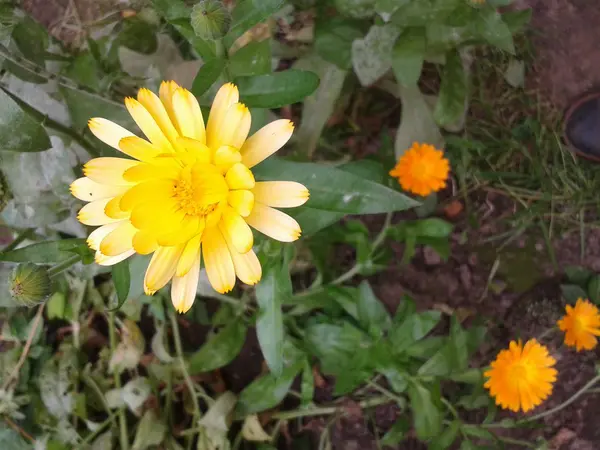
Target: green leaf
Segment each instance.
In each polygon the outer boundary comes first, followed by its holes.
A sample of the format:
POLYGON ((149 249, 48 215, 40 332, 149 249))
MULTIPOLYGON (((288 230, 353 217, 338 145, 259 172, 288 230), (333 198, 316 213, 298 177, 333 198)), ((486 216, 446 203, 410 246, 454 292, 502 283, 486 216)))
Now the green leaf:
POLYGON ((310 405, 313 401, 314 394, 315 388, 315 384, 314 377, 311 365, 309 359, 306 359, 304 365, 301 383, 301 403, 304 407, 310 405))
POLYGON ((513 35, 519 32, 530 22, 532 15, 533 10, 530 8, 525 10, 515 11, 509 11, 502 14, 502 18, 513 35))
POLYGON ((280 377, 276 377, 273 373, 269 373, 255 380, 240 393, 236 407, 235 412, 237 418, 242 418, 248 415, 266 410, 274 407, 280 403, 286 396, 296 376, 303 367, 304 361, 302 360, 284 369, 280 377))
POLYGON ((236 77, 234 81, 237 85, 239 89, 241 101, 250 107, 265 108, 276 108, 299 102, 316 90, 319 84, 319 78, 312 72, 292 70, 285 70, 287 71, 249 77, 236 77))
POLYGON ((363 86, 368 86, 373 84, 387 72, 392 67, 392 51, 394 44, 401 30, 390 24, 382 26, 373 25, 364 39, 356 39, 352 45, 352 62, 356 75, 363 86))
POLYGON ((420 77, 424 61, 427 43, 424 28, 406 28, 399 37, 394 45, 392 59, 392 67, 397 81, 407 86, 416 85, 420 77))
POLYGON ((358 318, 362 327, 369 332, 372 336, 377 337, 381 336, 391 325, 391 318, 381 302, 375 295, 367 281, 362 281, 359 287, 358 306, 358 318))
POLYGON ((256 298, 259 309, 256 324, 256 331, 261 350, 266 361, 272 373, 276 376, 281 376, 284 366, 283 355, 284 331, 282 308, 282 296, 278 295, 278 282, 282 272, 289 277, 289 271, 287 267, 282 268, 274 265, 270 265, 264 269, 262 280, 256 287, 256 298))
POLYGON ((223 42, 226 48, 230 48, 238 38, 244 34, 248 30, 260 22, 265 20, 284 6, 284 0, 241 0, 236 2, 236 5, 232 12, 232 21, 230 30, 224 38, 223 42))
POLYGON ((454 317, 449 338, 444 346, 419 368, 418 374, 424 376, 447 376, 454 372, 460 372, 466 370, 468 363, 468 348, 467 344, 468 338, 468 333, 463 330, 457 320, 454 317))
POLYGON ((310 199, 307 203, 308 208, 347 214, 373 214, 405 210, 418 205, 417 202, 404 195, 385 186, 332 167, 313 163, 298 163, 275 158, 269 158, 253 170, 256 177, 262 179, 284 179, 299 182, 306 186, 310 192, 310 199))
POLYGON ((123 304, 127 299, 129 293, 130 285, 130 279, 129 260, 127 259, 112 266, 112 277, 115 288, 117 295, 118 303, 116 307, 112 311, 120 309, 123 304))
POLYGON ((51 142, 44 128, 21 108, 4 89, 0 89, 0 140, 2 143, 2 150, 21 152, 37 152, 46 150, 51 147, 51 142))
POLYGON ((49 43, 48 33, 45 28, 33 19, 29 15, 25 15, 22 21, 17 24, 13 29, 12 38, 17 47, 26 58, 31 61, 44 68, 45 64, 46 49, 49 43))
POLYGON ((193 82, 191 92, 197 97, 202 96, 217 80, 225 68, 226 62, 224 58, 213 58, 201 66, 193 82))
POLYGON ((156 415, 153 409, 148 409, 144 414, 139 422, 136 433, 134 442, 131 450, 145 450, 149 448, 153 448, 161 444, 167 432, 167 426, 156 415))
POLYGON ((458 51, 452 51, 447 55, 442 77, 442 81, 439 96, 434 113, 434 117, 438 125, 442 126, 446 126, 454 124, 460 121, 465 111, 468 93, 467 76, 461 57, 458 51))
POLYGON ((430 24, 440 24, 444 22, 447 17, 449 17, 456 7, 458 2, 454 0, 429 0, 409 1, 403 0, 403 5, 394 12, 390 20, 394 24, 401 27, 416 26, 424 26, 430 24))
POLYGON ((149 24, 149 23, 137 17, 131 17, 122 22, 123 28, 117 37, 116 44, 121 45, 134 51, 147 55, 156 52, 158 47, 158 43, 155 31, 149 24))
POLYGON ((90 51, 85 51, 74 57, 67 70, 67 76, 78 83, 96 91, 100 90, 101 84, 98 63, 90 51))
POLYGON ((315 27, 315 36, 314 45, 316 53, 326 61, 336 65, 341 69, 346 70, 352 68, 352 42, 364 36, 363 24, 359 21, 338 17, 326 17, 319 14, 315 27))
POLYGON ((420 220, 414 223, 414 229, 418 237, 446 238, 450 235, 454 227, 452 224, 444 220, 437 218, 430 218, 426 219, 420 220))
POLYGON ((248 76, 261 75, 271 73, 272 69, 271 44, 269 38, 258 42, 254 41, 249 43, 237 51, 230 57, 229 64, 230 72, 233 77, 242 76, 248 76))
POLYGON ((441 317, 440 311, 426 311, 410 315, 397 326, 390 331, 390 339, 397 351, 401 351, 405 349, 423 338, 436 326, 441 317))
POLYGON ((218 334, 213 336, 204 344, 202 348, 189 357, 189 370, 191 374, 196 374, 210 371, 225 366, 235 358, 242 349, 246 335, 246 326, 241 320, 236 320, 225 326, 218 334))
POLYGON ((444 431, 429 442, 428 449, 435 450, 444 450, 450 448, 456 439, 460 431, 461 427, 461 422, 455 419, 449 426, 444 429, 444 431))
POLYGON ((514 43, 511 30, 503 20, 501 14, 497 12, 494 7, 489 6, 479 9, 479 17, 473 22, 472 26, 474 35, 482 38, 491 45, 515 55, 514 43))
POLYGON ((444 148, 444 139, 434 119, 433 114, 423 95, 417 86, 405 87, 399 85, 399 92, 402 103, 402 113, 401 122, 396 135, 395 146, 395 151, 396 159, 398 159, 411 147, 414 142, 427 143, 437 148, 444 148))
POLYGON ((588 297, 591 302, 597 305, 600 305, 600 275, 596 275, 591 278, 587 287, 588 297))
POLYGON ((439 408, 436 404, 439 400, 439 393, 435 393, 417 381, 411 381, 408 390, 408 394, 413 415, 414 427, 418 437, 422 440, 426 440, 435 437, 441 432, 443 416, 439 408))
POLYGON ((345 15, 356 18, 366 18, 372 16, 374 13, 376 0, 334 0, 335 5, 339 12, 345 15))
POLYGON ((407 435, 410 429, 410 424, 406 417, 400 417, 394 424, 390 429, 383 437, 381 441, 381 445, 385 447, 387 446, 396 448, 395 447, 403 441, 407 435))
POLYGON ((563 297, 570 303, 574 304, 579 298, 586 299, 588 296, 587 292, 579 286, 575 285, 568 284, 564 284, 560 286, 563 297))
POLYGON ((190 18, 192 27, 197 36, 206 40, 216 40, 222 38, 230 29, 232 19, 228 10, 220 0, 201 0, 193 6, 190 18))
POLYGON ((26 442, 21 437, 17 431, 15 431, 2 423, 0 423, 0 448, 14 450, 31 450, 32 446, 26 442))
POLYGON ((7 252, 0 253, 0 261, 19 262, 30 262, 40 264, 46 264, 59 263, 71 258, 75 255, 92 256, 93 261, 93 253, 87 245, 85 239, 66 239, 58 241, 50 241, 34 244, 7 252))

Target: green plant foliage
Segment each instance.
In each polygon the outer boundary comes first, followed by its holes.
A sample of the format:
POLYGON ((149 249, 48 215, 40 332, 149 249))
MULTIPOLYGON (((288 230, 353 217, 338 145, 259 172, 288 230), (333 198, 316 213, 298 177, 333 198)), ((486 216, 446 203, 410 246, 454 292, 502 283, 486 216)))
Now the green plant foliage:
POLYGON ((298 102, 314 92, 317 88, 319 84, 319 79, 314 73, 305 71, 288 70, 281 72, 277 72, 270 74, 247 77, 237 77, 233 80, 238 87, 240 92, 240 98, 248 107, 265 108, 275 108, 298 102))

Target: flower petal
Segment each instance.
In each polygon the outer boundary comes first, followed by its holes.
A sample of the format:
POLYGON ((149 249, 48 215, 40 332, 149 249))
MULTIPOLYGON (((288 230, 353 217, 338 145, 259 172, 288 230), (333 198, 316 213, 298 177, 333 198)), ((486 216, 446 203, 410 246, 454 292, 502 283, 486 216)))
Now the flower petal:
POLYGON ((186 137, 180 137, 178 141, 180 147, 186 150, 195 156, 198 163, 207 164, 211 163, 211 152, 209 148, 201 142, 201 141, 186 137))
POLYGON ((121 139, 134 136, 134 134, 117 124, 104 118, 93 118, 88 121, 88 126, 91 132, 100 140, 106 144, 120 151, 119 143, 121 139))
POLYGON ((121 221, 123 219, 116 219, 108 217, 105 212, 105 208, 107 204, 111 199, 104 199, 100 200, 97 200, 87 204, 79 212, 77 218, 82 224, 92 226, 98 226, 121 221))
POLYGON ((251 250, 253 245, 253 236, 252 231, 244 219, 230 207, 228 207, 223 210, 221 225, 222 224, 221 229, 225 238, 233 247, 238 253, 244 254, 251 250))
POLYGON ((98 158, 95 158, 89 161, 84 165, 83 170, 84 175, 96 182, 102 184, 125 186, 131 185, 132 183, 125 180, 123 177, 125 171, 140 164, 139 161, 121 158, 107 157, 102 157, 98 158))
POLYGON ((287 208, 301 206, 309 199, 309 191, 305 186, 297 182, 285 181, 269 181, 267 182, 257 182, 252 191, 257 202, 273 207, 287 208))
POLYGON ((102 241, 99 249, 101 253, 107 256, 117 256, 133 249, 132 240, 137 230, 129 221, 124 221, 119 224, 119 226, 109 233, 102 241))
POLYGON ((180 277, 176 275, 173 278, 171 290, 171 297, 173 305, 179 313, 185 313, 191 308, 196 297, 198 283, 200 271, 200 252, 198 251, 196 256, 193 261, 192 265, 185 275, 180 277))
POLYGON ((77 198, 84 201, 89 202, 97 200, 115 197, 125 192, 128 188, 128 186, 121 186, 109 185, 98 183, 86 177, 82 177, 74 181, 70 186, 71 193, 77 198))
POLYGON ((105 207, 105 214, 109 217, 115 219, 122 219, 129 218, 131 214, 129 211, 123 211, 120 207, 120 202, 123 196, 123 193, 122 195, 115 197, 109 201, 105 207))
POLYGON ((177 263, 183 250, 183 246, 174 246, 172 247, 159 247, 154 253, 145 275, 144 282, 144 290, 147 295, 152 295, 157 291, 166 285, 173 276, 177 267, 177 263))
POLYGON ((131 97, 127 97, 125 100, 125 104, 130 114, 136 123, 150 141, 164 152, 173 152, 174 148, 148 110, 139 102, 131 97))
POLYGON ((225 293, 231 291, 235 284, 235 270, 230 252, 226 242, 220 230, 216 227, 206 229, 202 241, 202 252, 207 273, 210 283, 215 290, 220 293, 225 293))
POLYGON ((239 149, 243 144, 246 139, 250 129, 251 123, 251 115, 247 107, 241 103, 234 103, 227 111, 222 121, 216 137, 214 135, 211 141, 211 149, 215 150, 223 146, 231 146, 239 149))
POLYGON ((174 187, 174 181, 166 179, 157 179, 140 183, 130 188, 123 196, 120 203, 121 209, 129 211, 139 204, 166 200, 171 197, 174 187))
POLYGON ((256 203, 251 213, 246 219, 247 223, 254 228, 264 234, 274 239, 284 242, 291 242, 297 240, 301 234, 301 230, 299 225, 293 218, 282 212, 260 203, 256 203))
POLYGON ((160 99, 164 106, 173 124, 177 129, 180 133, 180 131, 178 127, 177 120, 175 113, 173 109, 172 98, 175 91, 180 86, 174 81, 163 81, 160 86, 159 91, 159 95, 160 99))
POLYGON ((110 256, 104 255, 99 251, 96 252, 95 257, 95 262, 102 266, 111 266, 120 262, 135 254, 135 250, 131 250, 116 256, 110 256))
POLYGON ((204 225, 204 221, 202 221, 202 225, 200 225, 200 220, 198 216, 187 216, 182 221, 179 227, 167 233, 162 233, 157 236, 157 241, 160 246, 170 246, 183 244, 190 240, 192 237, 201 232, 204 225))
POLYGON ((119 149, 124 153, 132 157, 141 161, 147 161, 151 160, 163 152, 162 150, 144 139, 134 136, 129 136, 121 139, 118 143, 119 149))
POLYGON ((236 251, 230 236, 225 230, 222 221, 221 228, 231 254, 232 259, 237 277, 244 283, 250 285, 254 285, 259 282, 262 276, 262 269, 259 261, 254 251, 251 250, 242 254, 236 251))
POLYGON ((242 157, 242 161, 246 166, 250 168, 256 165, 277 151, 287 143, 293 133, 294 126, 291 121, 285 119, 281 119, 270 123, 259 130, 256 133, 246 140, 240 150, 242 157))
POLYGON ((252 189, 255 185, 255 181, 254 177, 252 173, 244 164, 240 163, 236 163, 231 167, 227 173, 225 178, 230 189, 234 190, 239 189, 252 189))
POLYGON ((186 137, 193 138, 204 144, 206 143, 206 135, 205 126, 201 110, 196 97, 189 91, 179 87, 173 94, 172 101, 174 113, 181 135, 186 137))
POLYGON ((228 194, 228 204, 239 214, 243 217, 247 217, 251 212, 254 206, 255 201, 254 196, 252 192, 247 190, 237 190, 235 191, 230 191, 228 194))
POLYGON ((206 140, 207 144, 211 149, 215 150, 219 147, 217 143, 224 118, 231 105, 239 102, 239 92, 237 87, 231 83, 227 83, 220 88, 216 95, 212 105, 206 129, 206 140))
POLYGON ((142 87, 138 92, 137 100, 151 115, 160 129, 174 147, 179 134, 175 128, 163 104, 160 100, 159 97, 150 90, 142 87))
POLYGON ((133 247, 137 253, 144 255, 149 254, 153 252, 157 249, 158 245, 155 235, 151 232, 144 230, 139 230, 134 236, 132 241, 133 247))
POLYGON ((198 235, 188 241, 183 251, 177 266, 176 272, 176 276, 181 277, 187 274, 193 265, 194 261, 200 254, 200 246, 201 242, 202 234, 198 234, 198 235))
POLYGON ((86 241, 89 247, 94 250, 99 250, 102 241, 108 234, 121 225, 124 221, 120 221, 101 226, 92 232, 91 232, 86 241))
POLYGON ((214 153, 214 164, 224 173, 230 169, 233 164, 241 162, 241 156, 237 148, 229 146, 222 146, 214 153))

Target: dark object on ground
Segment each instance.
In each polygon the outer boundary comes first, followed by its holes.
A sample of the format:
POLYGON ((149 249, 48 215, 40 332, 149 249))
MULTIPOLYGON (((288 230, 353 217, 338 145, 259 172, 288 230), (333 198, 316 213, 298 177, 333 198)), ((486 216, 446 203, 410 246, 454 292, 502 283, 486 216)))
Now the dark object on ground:
POLYGON ((567 111, 565 115, 564 138, 570 150, 581 156, 595 161, 600 162, 600 91, 586 95, 573 104, 567 111))

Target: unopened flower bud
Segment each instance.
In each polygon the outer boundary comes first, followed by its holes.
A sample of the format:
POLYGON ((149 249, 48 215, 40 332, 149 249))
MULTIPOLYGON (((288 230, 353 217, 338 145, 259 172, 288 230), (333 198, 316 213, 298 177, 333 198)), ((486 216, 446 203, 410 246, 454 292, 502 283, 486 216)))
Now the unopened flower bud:
POLYGON ((34 306, 47 300, 51 293, 52 282, 50 278, 46 267, 30 263, 22 263, 13 269, 10 277, 9 284, 10 296, 19 304, 23 306, 34 306))

